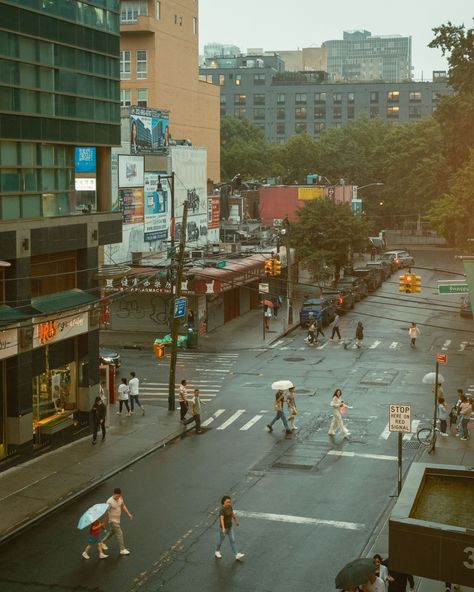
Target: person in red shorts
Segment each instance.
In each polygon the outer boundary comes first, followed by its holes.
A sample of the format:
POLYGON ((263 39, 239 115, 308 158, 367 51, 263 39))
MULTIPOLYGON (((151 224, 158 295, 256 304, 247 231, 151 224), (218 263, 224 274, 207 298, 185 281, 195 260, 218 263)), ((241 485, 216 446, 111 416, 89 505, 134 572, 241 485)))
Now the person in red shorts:
POLYGON ((101 529, 104 528, 104 523, 99 520, 97 520, 91 524, 89 531, 88 539, 88 543, 81 556, 85 559, 91 559, 89 554, 94 544, 98 544, 97 545, 99 557, 101 559, 109 558, 104 552, 108 547, 103 543, 99 542, 100 534, 101 529))

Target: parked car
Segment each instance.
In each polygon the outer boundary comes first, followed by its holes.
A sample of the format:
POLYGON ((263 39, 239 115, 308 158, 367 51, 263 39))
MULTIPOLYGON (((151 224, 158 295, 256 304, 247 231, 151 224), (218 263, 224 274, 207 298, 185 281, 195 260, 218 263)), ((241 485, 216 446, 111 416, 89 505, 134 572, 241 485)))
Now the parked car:
POLYGON ((350 289, 356 302, 360 301, 368 295, 368 289, 367 284, 364 279, 360 277, 350 276, 345 276, 337 283, 336 287, 346 287, 350 289))
POLYGON ((472 319, 473 317, 470 295, 468 294, 467 294, 461 297, 460 315, 463 317, 470 318, 472 319))
POLYGON ((379 270, 378 271, 380 274, 382 282, 389 278, 391 274, 391 270, 389 270, 389 266, 385 261, 385 263, 379 260, 374 261, 368 261, 365 266, 369 269, 379 270))
POLYGON ((351 291, 348 287, 341 286, 337 288, 331 289, 324 288, 323 295, 328 297, 332 299, 338 313, 344 313, 354 308, 355 304, 355 299, 351 291))
POLYGON ((399 268, 410 267, 415 265, 415 261, 413 257, 409 253, 408 251, 404 250, 393 250, 391 251, 385 251, 381 258, 383 258, 386 256, 394 256, 395 261, 399 268))
POLYGON ((336 309, 332 299, 323 295, 321 298, 309 299, 304 302, 300 311, 300 323, 301 327, 308 327, 310 323, 310 318, 317 320, 321 319, 323 325, 329 324, 334 318, 336 309))
POLYGON ((115 364, 116 368, 119 368, 121 364, 121 358, 120 354, 112 350, 103 347, 99 347, 99 363, 106 365, 111 364, 115 364))
POLYGON ((369 292, 375 291, 382 283, 382 277, 379 271, 373 269, 365 268, 358 268, 353 270, 353 275, 361 278, 366 282, 369 292))
POLYGON ((401 260, 396 258, 395 254, 391 253, 385 253, 380 256, 380 260, 385 262, 389 265, 391 266, 392 273, 398 271, 401 266, 401 260))

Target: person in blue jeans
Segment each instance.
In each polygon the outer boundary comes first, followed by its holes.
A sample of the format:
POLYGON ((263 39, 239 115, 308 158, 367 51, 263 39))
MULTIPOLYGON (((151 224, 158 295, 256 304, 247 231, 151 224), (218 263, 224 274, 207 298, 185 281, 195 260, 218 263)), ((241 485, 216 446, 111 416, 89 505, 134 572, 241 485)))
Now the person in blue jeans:
POLYGON ((215 552, 215 557, 220 560, 222 557, 220 550, 223 542, 226 536, 228 536, 229 542, 233 553, 234 553, 236 561, 241 561, 245 554, 238 552, 233 530, 233 521, 237 527, 239 524, 235 511, 233 510, 231 496, 226 495, 221 498, 221 509, 219 515, 219 534, 217 546, 215 552))
POLYGON ((272 432, 274 423, 280 419, 282 420, 285 430, 288 435, 292 433, 283 410, 283 406, 285 398, 284 397, 284 391, 278 390, 275 396, 275 403, 274 407, 276 414, 272 421, 267 426, 269 432, 272 432))

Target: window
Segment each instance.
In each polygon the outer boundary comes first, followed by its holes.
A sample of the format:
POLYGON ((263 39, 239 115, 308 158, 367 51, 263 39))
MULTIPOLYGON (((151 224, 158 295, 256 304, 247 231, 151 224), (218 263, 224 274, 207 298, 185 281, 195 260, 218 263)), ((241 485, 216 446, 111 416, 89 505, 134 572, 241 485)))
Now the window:
POLYGON ((306 122, 302 123, 303 122, 299 122, 295 124, 295 131, 297 134, 304 133, 307 131, 307 126, 306 122))
POLYGON ((354 105, 348 105, 347 110, 347 118, 350 119, 354 119, 355 115, 355 109, 354 105))
POLYGON ((342 117, 342 106, 336 105, 338 106, 334 106, 333 111, 333 119, 341 119, 342 117))
POLYGON ((370 94, 370 101, 373 105, 373 103, 378 103, 379 101, 379 92, 375 91, 371 91, 370 94))
POLYGON ((146 89, 138 89, 137 92, 137 106, 142 107, 147 107, 148 99, 148 89, 144 88, 146 89))
POLYGON ((399 95, 400 95, 399 91, 389 91, 387 94, 387 101, 390 102, 399 102, 399 95))
POLYGON ((223 74, 219 74, 218 77, 218 82, 219 86, 223 86, 225 83, 225 75, 223 74))
POLYGON ((421 118, 421 105, 409 105, 409 118, 413 119, 416 118, 421 118))
MULTIPOLYGON (((237 74, 235 77, 235 85, 240 86, 241 84, 241 75, 237 74)), ((229 75, 229 79, 231 76, 232 75, 229 75)))
POLYGON ((333 103, 336 104, 342 104, 342 93, 333 93, 333 103))
POLYGON ((317 134, 318 135, 322 133, 326 127, 326 124, 323 122, 318 122, 320 123, 315 123, 314 128, 315 134, 317 134))
POLYGON ((296 107, 295 110, 295 119, 306 119, 307 114, 307 110, 306 107, 296 107))
POLYGON ((340 129, 342 126, 342 122, 336 122, 335 121, 334 126, 336 129, 340 129))
POLYGON ((298 105, 304 104, 305 105, 307 101, 307 98, 306 93, 296 93, 295 96, 295 104, 298 105))
POLYGON ((160 20, 161 16, 161 4, 160 0, 157 0, 156 3, 156 20, 160 20))
POLYGON ((196 36, 197 35, 198 29, 198 22, 196 17, 193 17, 193 32, 196 36))
POLYGON ((266 81, 266 75, 263 73, 255 73, 253 77, 254 85, 264 85, 266 81))
POLYGON ((347 95, 347 102, 350 103, 354 103, 355 101, 355 93, 353 92, 349 92, 347 95))
POLYGON ((370 117, 373 118, 379 116, 379 107, 377 106, 371 106, 370 109, 370 117))
POLYGON ((285 119, 285 108, 283 107, 278 107, 276 110, 276 115, 277 119, 285 119))
POLYGON ((261 107, 257 107, 259 108, 254 108, 253 113, 254 119, 256 119, 260 120, 265 119, 265 109, 261 107))
POLYGON ((284 105, 285 103, 285 94, 277 94, 276 101, 278 106, 279 105, 284 105))
POLYGON ((399 115, 399 106, 388 106, 387 109, 387 118, 390 119, 398 119, 399 115))
POLYGON ((326 102, 326 92, 317 92, 316 94, 315 92, 314 100, 315 104, 327 103, 326 102))
POLYGON ((130 50, 124 50, 120 52, 120 78, 123 80, 130 79, 131 65, 131 54, 130 50))
POLYGON ((433 103, 437 103, 439 101, 440 97, 440 95, 438 91, 432 91, 432 101, 433 103))
POLYGON ((147 79, 147 50, 137 50, 136 55, 137 60, 137 64, 136 79, 147 79))
POLYGON ((222 105, 226 105, 226 95, 221 95, 220 98, 220 104, 222 105))
POLYGON ((131 105, 131 90, 129 89, 121 89, 120 91, 121 101, 121 105, 122 107, 126 107, 131 105))
POLYGON ((412 102, 421 102, 421 92, 419 91, 410 91, 409 94, 409 101, 412 102))
POLYGON ((234 95, 234 104, 237 105, 245 105, 246 103, 246 95, 242 95, 234 95))
POLYGON ((256 94, 254 95, 253 96, 253 104, 256 105, 265 105, 265 95, 263 94, 256 94))
POLYGON ((326 117, 326 106, 324 105, 315 105, 314 110, 314 118, 317 119, 325 119, 326 117))
POLYGON ((285 133, 285 123, 277 123, 276 126, 276 133, 280 135, 284 135, 285 133))
POLYGON ((247 111, 246 108, 236 108, 234 111, 234 116, 238 118, 246 118, 247 111))
POLYGON ((221 107, 220 109, 220 113, 221 117, 225 116, 226 114, 226 109, 225 107, 221 107))
POLYGON ((146 0, 128 0, 126 1, 122 1, 120 6, 121 12, 120 18, 120 22, 124 24, 131 23, 136 23, 139 16, 148 16, 148 4, 146 0))

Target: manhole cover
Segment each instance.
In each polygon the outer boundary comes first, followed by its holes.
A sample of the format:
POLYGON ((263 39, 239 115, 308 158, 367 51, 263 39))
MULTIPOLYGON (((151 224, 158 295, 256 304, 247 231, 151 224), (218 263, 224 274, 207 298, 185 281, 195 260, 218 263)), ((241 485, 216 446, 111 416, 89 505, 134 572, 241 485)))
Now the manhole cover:
POLYGON ((294 357, 290 358, 285 358, 284 361, 291 362, 296 362, 305 361, 305 358, 301 357, 294 357))
POLYGON ((403 448, 410 449, 419 449, 421 445, 420 442, 412 440, 408 441, 404 441, 403 444, 403 448))

